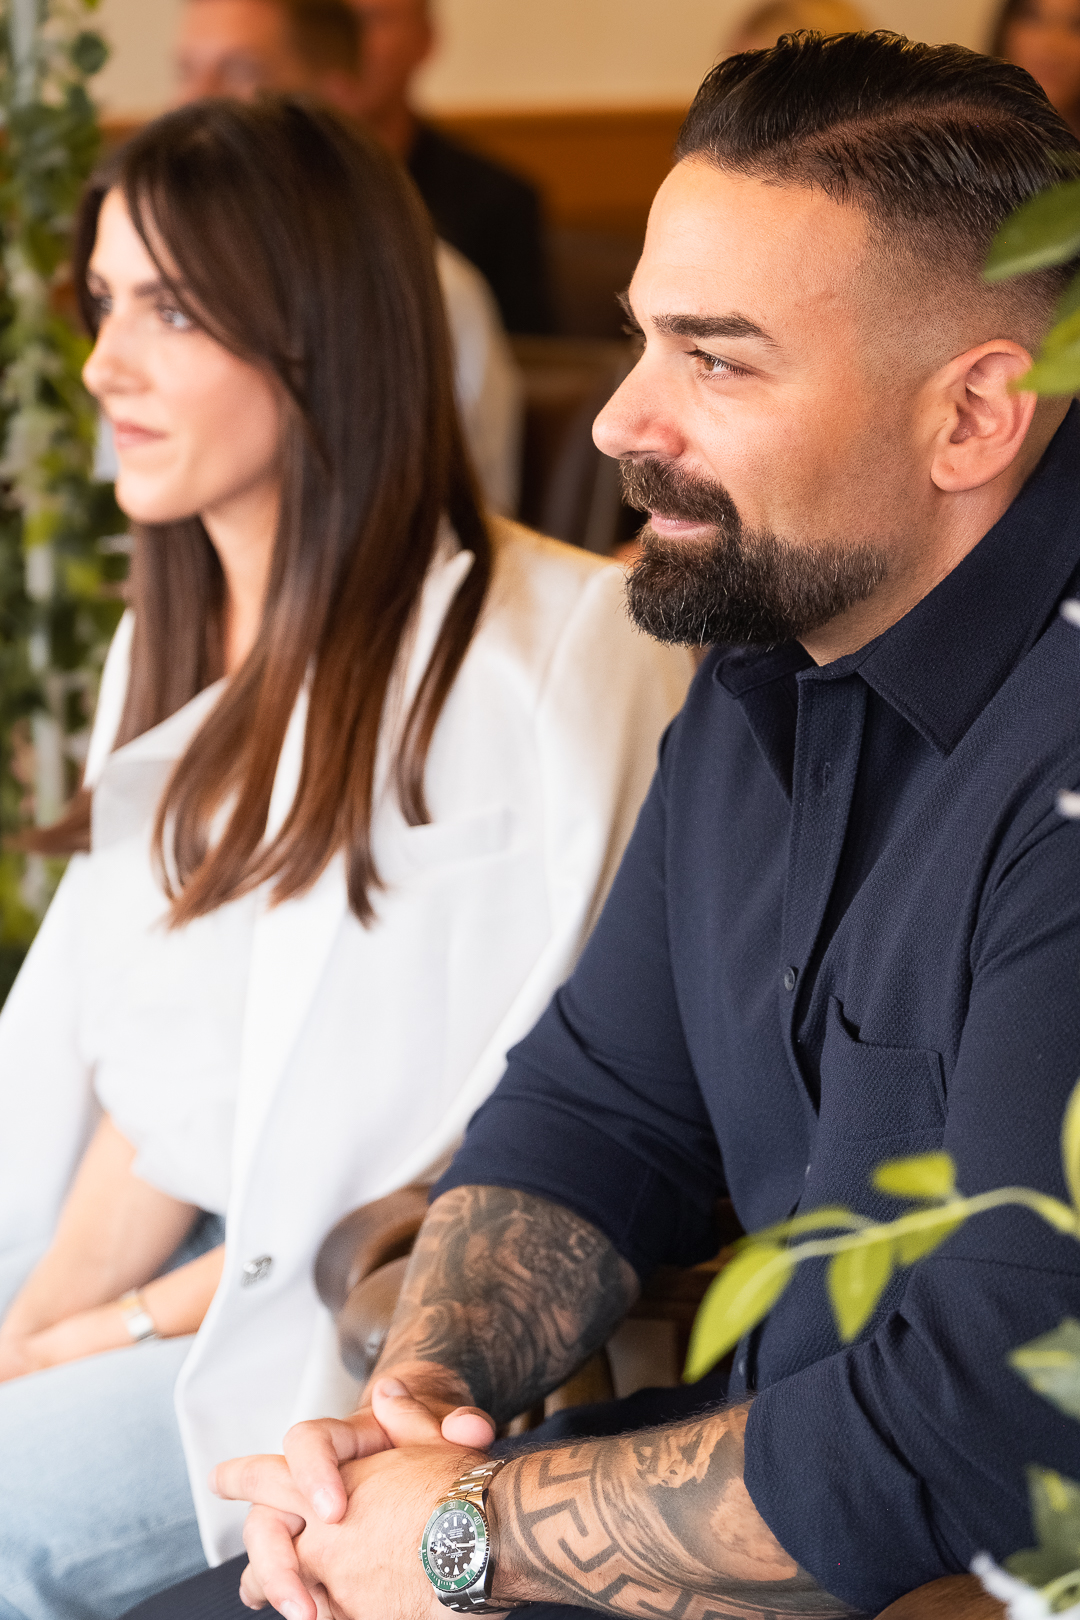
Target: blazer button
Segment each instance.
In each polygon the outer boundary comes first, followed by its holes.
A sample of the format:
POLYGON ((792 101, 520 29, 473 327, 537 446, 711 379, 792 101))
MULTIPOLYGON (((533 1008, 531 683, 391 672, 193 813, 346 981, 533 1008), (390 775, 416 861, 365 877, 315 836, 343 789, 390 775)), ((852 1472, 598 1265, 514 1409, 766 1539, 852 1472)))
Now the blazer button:
POLYGON ((270 1275, 273 1265, 273 1256, 263 1254, 253 1259, 244 1264, 241 1274, 241 1286, 248 1287, 260 1282, 270 1275))
POLYGON ((785 971, 783 975, 783 985, 786 991, 791 992, 795 989, 797 978, 797 970, 793 967, 789 966, 785 971))

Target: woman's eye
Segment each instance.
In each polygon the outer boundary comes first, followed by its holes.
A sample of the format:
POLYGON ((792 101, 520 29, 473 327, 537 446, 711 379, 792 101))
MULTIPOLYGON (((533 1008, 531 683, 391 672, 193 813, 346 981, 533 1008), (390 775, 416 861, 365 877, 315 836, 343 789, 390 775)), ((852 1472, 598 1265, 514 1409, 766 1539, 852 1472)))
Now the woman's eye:
POLYGON ((110 296, 103 294, 92 295, 92 304, 99 317, 103 317, 112 312, 113 304, 110 296))
POLYGON ((691 357, 700 363, 701 374, 708 377, 731 376, 741 376, 746 374, 745 370, 736 366, 720 357, 708 353, 699 349, 694 349, 691 357))
POLYGON ((169 305, 159 305, 158 313, 163 323, 177 331, 193 330, 194 324, 186 314, 175 306, 169 305))

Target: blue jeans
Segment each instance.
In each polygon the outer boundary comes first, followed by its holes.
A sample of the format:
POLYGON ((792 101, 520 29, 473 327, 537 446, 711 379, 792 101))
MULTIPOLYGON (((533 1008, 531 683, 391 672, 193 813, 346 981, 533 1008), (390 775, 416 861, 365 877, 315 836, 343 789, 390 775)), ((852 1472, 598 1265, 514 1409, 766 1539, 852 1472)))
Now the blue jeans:
MULTIPOLYGON (((206 1569, 173 1402, 173 1386, 193 1340, 189 1337, 149 1342, 90 1357, 0 1384, 0 1620, 113 1620, 168 1581, 177 1582, 206 1569)), ((203 1215, 165 1269, 187 1262, 223 1240, 225 1225, 218 1216, 203 1215)))
POLYGON ((0 1384, 0 1620, 111 1620, 162 1586, 165 1572, 175 1582, 206 1569, 172 1399, 176 1378, 192 1341, 188 1338, 150 1342, 98 1355, 0 1384))

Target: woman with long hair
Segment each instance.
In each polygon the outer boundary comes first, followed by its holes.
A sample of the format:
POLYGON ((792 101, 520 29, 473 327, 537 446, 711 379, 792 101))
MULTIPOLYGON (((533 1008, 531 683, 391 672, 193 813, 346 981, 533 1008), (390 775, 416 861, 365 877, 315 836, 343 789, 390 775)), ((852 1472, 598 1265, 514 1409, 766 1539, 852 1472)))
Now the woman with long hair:
POLYGON ((454 410, 450 360, 427 216, 394 161, 314 107, 288 100, 196 103, 148 126, 88 190, 79 219, 75 275, 95 345, 84 374, 115 431, 119 501, 134 525, 131 604, 108 657, 81 796, 43 844, 75 855, 0 1020, 0 1618, 106 1620, 150 1592, 239 1550, 243 1511, 210 1495, 205 1477, 221 1457, 275 1448, 296 1418, 347 1410, 351 1396, 311 1274, 320 1239, 348 1209, 417 1177, 450 1147, 583 943, 648 782, 657 738, 685 692, 689 660, 634 633, 622 610, 620 570, 481 512, 454 410))
POLYGON ((1080 134, 1080 0, 1005 0, 992 30, 989 54, 1024 68, 1043 89, 1053 105, 1075 133, 1080 134))

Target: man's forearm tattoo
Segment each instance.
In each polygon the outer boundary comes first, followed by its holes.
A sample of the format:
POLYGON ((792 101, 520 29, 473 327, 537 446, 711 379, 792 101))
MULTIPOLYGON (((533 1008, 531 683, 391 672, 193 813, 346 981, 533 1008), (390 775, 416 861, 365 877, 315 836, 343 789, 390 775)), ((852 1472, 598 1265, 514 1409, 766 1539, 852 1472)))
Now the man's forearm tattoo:
POLYGON ((419 1234, 378 1371, 397 1363, 419 1361, 449 1370, 448 1388, 465 1388, 472 1400, 502 1422, 520 1413, 564 1380, 600 1346, 637 1296, 640 1287, 635 1273, 598 1229, 566 1209, 523 1192, 495 1187, 459 1187, 434 1203, 419 1234))
POLYGON ((826 1593, 784 1552, 757 1513, 743 1483, 743 1437, 747 1408, 737 1408, 659 1429, 534 1452, 509 1462, 492 1486, 498 1537, 496 1596, 575 1605, 615 1614, 675 1620, 823 1620, 852 1613, 826 1593))

